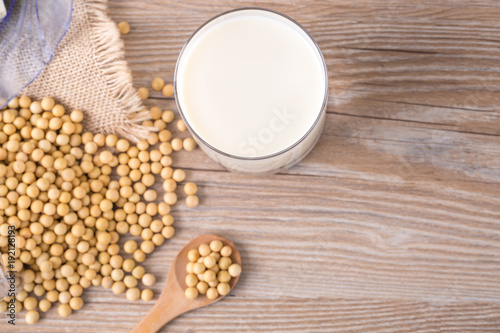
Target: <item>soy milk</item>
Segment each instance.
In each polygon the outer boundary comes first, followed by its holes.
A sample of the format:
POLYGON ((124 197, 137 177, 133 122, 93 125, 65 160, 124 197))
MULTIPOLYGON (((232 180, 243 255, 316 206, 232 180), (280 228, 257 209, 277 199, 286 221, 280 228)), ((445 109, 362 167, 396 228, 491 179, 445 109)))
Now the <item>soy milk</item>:
POLYGON ((214 19, 201 28, 186 45, 178 61, 176 72, 176 96, 178 105, 186 122, 196 137, 224 155, 230 155, 237 158, 260 158, 280 153, 299 143, 309 133, 320 119, 325 105, 327 92, 326 71, 321 53, 314 42, 302 28, 287 18, 273 12, 255 9, 247 9, 228 13, 214 19))

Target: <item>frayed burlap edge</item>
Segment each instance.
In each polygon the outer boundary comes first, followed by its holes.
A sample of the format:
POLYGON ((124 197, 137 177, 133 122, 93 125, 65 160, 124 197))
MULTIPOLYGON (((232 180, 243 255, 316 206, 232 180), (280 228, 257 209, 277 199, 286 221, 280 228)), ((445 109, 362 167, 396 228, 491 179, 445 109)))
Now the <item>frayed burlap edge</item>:
POLYGON ((135 141, 146 138, 150 133, 149 129, 141 125, 142 122, 150 118, 149 111, 145 110, 137 93, 132 84, 132 75, 127 63, 124 59, 123 42, 120 36, 120 33, 115 24, 107 15, 107 1, 97 0, 87 0, 85 6, 90 26, 91 35, 90 39, 94 42, 96 66, 101 70, 111 94, 115 97, 116 107, 124 116, 119 118, 122 122, 115 125, 117 126, 109 130, 122 137, 135 141))

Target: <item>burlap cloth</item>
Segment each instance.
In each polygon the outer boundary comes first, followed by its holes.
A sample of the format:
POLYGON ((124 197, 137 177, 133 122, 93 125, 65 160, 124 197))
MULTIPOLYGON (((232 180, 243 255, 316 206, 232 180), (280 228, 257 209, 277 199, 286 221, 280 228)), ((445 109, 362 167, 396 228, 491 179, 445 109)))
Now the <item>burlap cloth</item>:
POLYGON ((107 0, 74 0, 73 17, 68 31, 56 50, 53 59, 34 82, 24 89, 21 93, 37 99, 50 96, 70 110, 79 109, 85 112, 84 125, 85 130, 97 133, 113 133, 135 141, 148 135, 149 131, 139 124, 150 116, 144 110, 141 100, 132 85, 132 76, 124 58, 123 43, 116 25, 106 14, 107 6, 107 0))

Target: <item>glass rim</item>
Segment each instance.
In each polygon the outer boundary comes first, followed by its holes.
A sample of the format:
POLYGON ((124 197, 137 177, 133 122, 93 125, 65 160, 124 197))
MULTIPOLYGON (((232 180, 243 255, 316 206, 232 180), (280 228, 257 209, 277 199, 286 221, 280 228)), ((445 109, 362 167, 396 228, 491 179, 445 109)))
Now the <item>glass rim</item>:
POLYGON ((174 95, 176 104, 179 112, 186 126, 193 135, 206 146, 217 153, 230 158, 239 160, 256 161, 269 159, 283 154, 291 150, 303 142, 309 136, 319 123, 325 111, 328 100, 328 75, 326 63, 322 52, 317 43, 311 35, 305 28, 292 18, 280 12, 270 9, 259 7, 241 7, 220 13, 206 21, 194 31, 183 46, 178 57, 175 68, 173 86, 174 84, 174 95), (191 126, 187 120, 181 107, 177 93, 177 77, 179 68, 179 64, 184 53, 188 45, 201 30, 210 23, 220 17, 239 11, 245 11, 248 10, 264 11, 278 15, 288 20, 302 30, 311 41, 318 52, 322 62, 324 71, 325 84, 323 101, 316 118, 314 122, 305 134, 299 139, 291 145, 277 152, 268 155, 249 157, 236 155, 225 152, 215 147, 204 140, 191 126))

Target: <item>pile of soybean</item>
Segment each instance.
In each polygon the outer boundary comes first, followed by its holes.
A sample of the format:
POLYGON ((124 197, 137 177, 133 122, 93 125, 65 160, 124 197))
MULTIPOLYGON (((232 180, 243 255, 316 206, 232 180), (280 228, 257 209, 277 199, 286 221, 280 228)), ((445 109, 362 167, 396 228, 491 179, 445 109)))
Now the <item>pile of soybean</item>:
POLYGON ((189 299, 195 299, 200 295, 205 295, 208 299, 213 300, 221 296, 228 295, 231 289, 230 284, 231 279, 237 277, 241 274, 242 270, 240 265, 232 262, 230 256, 234 250, 228 245, 224 245, 222 241, 218 240, 214 240, 208 244, 202 244, 196 249, 189 250, 187 255, 189 262, 186 267, 187 274, 185 280, 186 285, 185 296, 189 299))
MULTIPOLYGON (((84 114, 77 110, 68 112, 51 98, 35 101, 26 96, 13 99, 0 113, 0 246, 3 262, 23 279, 22 291, 18 292, 14 301, 9 296, 0 301, 0 311, 5 313, 10 302, 14 303, 16 313, 26 308, 26 322, 32 324, 38 322, 41 312, 46 312, 57 305, 59 315, 66 317, 83 306, 82 293, 91 286, 101 286, 117 294, 125 293, 127 299, 148 301, 154 298, 150 286, 156 282, 155 275, 146 272, 141 263, 158 247, 174 235, 173 218, 170 214, 171 206, 177 203, 176 189, 186 178, 185 171, 171 168, 173 150, 193 150, 196 145, 192 138, 173 138, 167 126, 174 121, 174 112, 154 107, 150 110, 152 119, 142 125, 157 129, 147 139, 133 144, 114 135, 84 133, 82 125, 84 114), (9 258, 8 235, 12 225, 15 229, 15 254, 9 258), (164 199, 152 187, 159 179, 163 179, 164 199), (120 236, 130 234, 139 240, 130 240, 119 246, 120 236), (145 288, 137 288, 140 280, 145 288), (127 260, 121 254, 129 254, 127 260)), ((189 182, 184 185, 187 207, 198 206, 197 185, 189 182)), ((182 131, 186 129, 181 119, 176 126, 182 131)))

